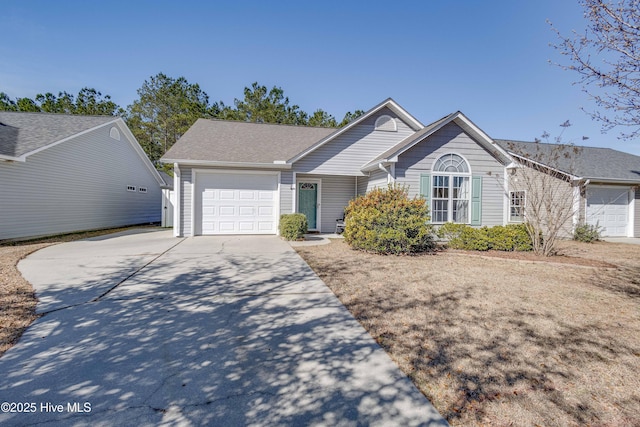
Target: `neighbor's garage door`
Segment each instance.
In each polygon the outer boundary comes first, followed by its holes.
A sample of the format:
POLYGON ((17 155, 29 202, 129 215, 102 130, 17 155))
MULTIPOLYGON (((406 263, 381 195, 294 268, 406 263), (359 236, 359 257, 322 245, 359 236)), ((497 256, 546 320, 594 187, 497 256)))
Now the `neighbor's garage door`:
POLYGON ((195 206, 196 212, 195 234, 209 235, 214 234, 276 234, 276 206, 277 200, 278 178, 277 174, 269 174, 226 172, 198 172, 196 176, 195 206))
POLYGON ((629 188, 623 187, 597 187, 589 186, 587 189, 587 196, 586 219, 588 224, 596 225, 597 224, 602 228, 601 234, 604 236, 627 236, 627 230, 629 210, 629 188))

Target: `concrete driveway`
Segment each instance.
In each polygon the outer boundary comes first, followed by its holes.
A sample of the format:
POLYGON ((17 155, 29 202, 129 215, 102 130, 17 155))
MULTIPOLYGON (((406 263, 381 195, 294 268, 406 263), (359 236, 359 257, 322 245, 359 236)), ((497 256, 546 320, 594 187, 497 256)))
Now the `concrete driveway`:
POLYGON ((183 425, 243 426, 306 425, 348 426, 353 425, 446 425, 443 419, 288 244, 273 236, 172 238, 171 231, 139 231, 121 233, 48 247, 29 256, 18 265, 21 273, 33 284, 40 301, 38 311, 44 315, 27 330, 18 344, 0 358, 0 425, 7 425, 183 425))

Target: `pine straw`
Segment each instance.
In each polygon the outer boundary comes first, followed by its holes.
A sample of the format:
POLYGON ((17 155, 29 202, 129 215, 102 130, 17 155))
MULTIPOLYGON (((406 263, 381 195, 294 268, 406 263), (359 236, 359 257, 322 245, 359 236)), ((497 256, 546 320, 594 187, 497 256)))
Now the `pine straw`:
POLYGON ((534 262, 498 258, 454 255, 443 252, 433 255, 410 257, 380 256, 353 251, 340 240, 327 245, 296 249, 361 323, 452 425, 576 426, 581 425, 627 426, 640 425, 640 267, 640 246, 600 243, 593 245, 565 242, 561 244, 562 254, 619 266, 615 268, 575 266, 566 263, 534 262))

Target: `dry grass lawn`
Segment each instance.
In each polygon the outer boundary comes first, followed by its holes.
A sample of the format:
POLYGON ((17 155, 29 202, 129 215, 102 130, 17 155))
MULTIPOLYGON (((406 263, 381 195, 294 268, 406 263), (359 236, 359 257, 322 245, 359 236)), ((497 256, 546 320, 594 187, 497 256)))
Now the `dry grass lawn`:
POLYGON ((416 257, 381 256, 354 251, 337 239, 329 245, 297 248, 300 254, 320 276, 353 314, 452 425, 531 426, 640 426, 640 246, 608 243, 584 244, 562 241, 560 262, 536 262, 444 252, 416 257), (598 266, 571 265, 571 257, 582 258, 581 264, 593 264, 598 266))
POLYGON ((17 268, 18 262, 31 253, 50 245, 102 235, 130 229, 131 227, 70 234, 22 242, 0 242, 0 356, 16 343, 26 328, 37 318, 35 311, 37 300, 32 287, 21 275, 17 268))

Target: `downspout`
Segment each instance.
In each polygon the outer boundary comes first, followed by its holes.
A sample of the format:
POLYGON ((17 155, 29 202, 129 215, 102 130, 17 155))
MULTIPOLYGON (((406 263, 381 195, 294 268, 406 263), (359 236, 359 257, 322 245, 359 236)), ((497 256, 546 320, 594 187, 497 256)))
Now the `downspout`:
POLYGON ((391 184, 392 183, 392 179, 391 172, 385 168, 381 162, 379 163, 378 164, 378 168, 383 171, 387 174, 387 184, 391 184))
POLYGON ((181 237, 181 218, 180 214, 181 210, 181 172, 178 163, 174 163, 174 189, 175 193, 174 216, 173 233, 174 237, 181 237))

